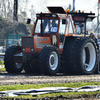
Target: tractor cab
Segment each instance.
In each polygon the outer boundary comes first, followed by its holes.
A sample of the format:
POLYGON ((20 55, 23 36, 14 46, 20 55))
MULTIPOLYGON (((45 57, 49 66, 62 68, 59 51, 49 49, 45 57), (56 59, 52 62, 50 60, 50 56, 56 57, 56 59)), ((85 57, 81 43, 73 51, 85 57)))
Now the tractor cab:
POLYGON ((91 21, 97 16, 94 15, 96 14, 91 12, 89 13, 84 13, 84 11, 81 12, 80 9, 78 13, 77 11, 75 12, 67 12, 69 15, 70 13, 74 22, 75 30, 76 35, 85 34, 83 35, 88 35, 88 32, 86 30, 86 22, 91 21))
POLYGON ((69 37, 82 37, 82 34, 86 34, 86 24, 87 20, 88 20, 92 21, 95 17, 95 15, 94 13, 90 13, 78 12, 80 13, 74 12, 67 12, 61 7, 47 7, 51 13, 41 13, 43 12, 36 14, 36 16, 37 18, 35 23, 34 26, 32 33, 32 36, 30 37, 22 37, 22 52, 25 53, 40 53, 43 48, 43 47, 52 45, 57 47, 59 49, 60 53, 61 54, 62 54, 64 43, 66 39, 64 38, 69 37), (29 38, 31 38, 33 39, 32 41, 34 46, 29 46, 30 42, 31 39, 29 38), (24 44, 26 40, 26 38, 28 42, 29 40, 29 44, 27 41, 27 45, 25 44, 24 46, 24 44))
POLYGON ((60 36, 58 35, 70 36, 71 34, 75 34, 74 29, 72 18, 70 15, 66 14, 65 10, 61 7, 48 7, 48 8, 51 13, 41 13, 36 15, 37 19, 35 24, 34 27, 33 31, 32 36, 35 35, 41 36, 40 35, 43 37, 43 36, 52 35, 56 35, 60 36))
MULTIPOLYGON (((37 16, 37 20, 36 20, 32 34, 32 36, 37 36, 37 38, 45 38, 45 40, 48 38, 50 39, 51 43, 50 45, 55 45, 59 50, 60 51, 62 52, 63 48, 64 39, 66 36, 70 36, 75 35, 74 25, 72 19, 71 15, 63 14, 61 12, 59 13, 40 13, 35 16, 37 16)), ((46 43, 47 41, 44 42, 45 46, 46 45, 48 44, 46 43)))
POLYGON ((86 29, 86 22, 88 21, 92 21, 96 16, 95 17, 95 13, 89 12, 91 13, 84 13, 84 11, 81 12, 80 9, 77 13, 77 11, 73 12, 69 11, 69 9, 66 10, 66 11, 61 7, 48 7, 48 8, 51 13, 55 13, 59 14, 57 13, 64 14, 71 15, 74 22, 75 32, 76 35, 86 34, 85 35, 87 34, 86 29))

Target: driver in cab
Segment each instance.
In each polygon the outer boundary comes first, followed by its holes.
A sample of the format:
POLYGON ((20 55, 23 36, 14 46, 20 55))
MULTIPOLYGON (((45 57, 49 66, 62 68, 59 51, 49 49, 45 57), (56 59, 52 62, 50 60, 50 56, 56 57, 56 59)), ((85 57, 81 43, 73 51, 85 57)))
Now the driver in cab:
POLYGON ((57 32, 58 25, 56 24, 56 20, 53 19, 52 21, 52 25, 50 29, 50 32, 55 32, 53 33, 57 32))

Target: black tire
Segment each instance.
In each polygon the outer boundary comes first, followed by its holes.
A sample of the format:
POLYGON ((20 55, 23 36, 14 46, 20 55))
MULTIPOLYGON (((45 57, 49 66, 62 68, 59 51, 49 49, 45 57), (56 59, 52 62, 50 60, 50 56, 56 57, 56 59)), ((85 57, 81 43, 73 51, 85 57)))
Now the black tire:
POLYGON ((4 60, 5 67, 7 72, 10 73, 20 73, 23 69, 23 64, 21 63, 15 63, 14 61, 14 57, 13 59, 14 54, 22 52, 21 51, 21 47, 19 46, 12 46, 8 48, 5 53, 4 60))
POLYGON ((95 74, 93 73, 97 72, 97 68, 98 58, 98 51, 97 46, 94 40, 89 38, 83 38, 81 41, 77 41, 77 44, 75 52, 74 56, 75 54, 75 59, 78 60, 78 61, 75 66, 77 67, 79 75, 80 74, 95 74), (85 51, 85 56, 84 54, 85 51), (79 55, 76 55, 77 54, 79 55))
POLYGON ((75 48, 75 44, 77 39, 73 37, 66 37, 66 38, 63 50, 63 57, 65 61, 65 64, 64 62, 60 68, 61 71, 68 74, 75 74, 76 70, 76 69, 73 62, 74 58, 73 54, 75 53, 73 52, 75 48))
POLYGON ((99 53, 98 63, 99 65, 98 66, 97 73, 100 73, 100 55, 99 53))
POLYGON ((60 65, 60 55, 58 49, 54 46, 50 46, 48 47, 44 47, 41 52, 39 56, 39 67, 42 74, 50 75, 54 75, 58 72, 60 65))
MULTIPOLYGON (((69 58, 69 56, 66 57, 64 57, 68 59, 64 59, 68 62, 66 67, 69 66, 70 66, 70 71, 71 71, 76 74, 91 74, 95 73, 95 72, 97 69, 97 64, 98 52, 97 47, 95 43, 92 39, 86 38, 79 38, 81 39, 77 39, 74 41, 73 39, 74 44, 72 49, 69 54, 71 54, 69 58)), ((67 50, 68 46, 66 48, 66 45, 64 50, 66 50, 67 50)), ((69 48, 71 48, 70 46, 69 48)), ((65 55, 65 51, 64 52, 65 55)), ((66 53, 68 53, 67 51, 66 53)))
POLYGON ((24 69, 27 74, 28 73, 40 73, 39 68, 39 64, 37 63, 39 63, 38 60, 39 59, 33 58, 24 66, 24 69))

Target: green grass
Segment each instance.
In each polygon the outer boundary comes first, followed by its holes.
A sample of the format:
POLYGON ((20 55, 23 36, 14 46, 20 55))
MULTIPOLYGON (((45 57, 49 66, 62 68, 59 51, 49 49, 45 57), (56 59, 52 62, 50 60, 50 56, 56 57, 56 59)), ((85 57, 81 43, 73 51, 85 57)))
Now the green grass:
MULTIPOLYGON (((62 83, 56 84, 49 84, 51 83, 45 84, 39 84, 35 85, 33 84, 19 85, 4 86, 0 86, 0 91, 11 90, 18 90, 23 89, 21 90, 28 89, 33 89, 34 88, 35 89, 47 87, 69 87, 74 88, 83 86, 92 85, 100 85, 100 82, 88 82, 84 83, 86 82, 82 82, 80 83, 64 83, 60 84, 62 83)), ((31 95, 23 95, 16 97, 19 98, 41 98, 50 97, 54 97, 62 95, 62 96, 70 98, 71 97, 78 97, 86 95, 90 97, 91 96, 98 94, 100 94, 100 91, 96 91, 98 92, 75 92, 61 93, 56 93, 46 94, 35 96, 35 97, 31 95)))
POLYGON ((26 98, 30 99, 34 99, 37 98, 37 99, 49 97, 57 97, 61 96, 69 98, 80 98, 78 97, 82 98, 81 97, 83 98, 90 97, 88 98, 96 96, 96 94, 100 94, 100 91, 96 92, 74 92, 62 93, 58 93, 44 94, 35 96, 29 95, 23 95, 25 96, 21 95, 15 98, 21 98, 28 99, 26 98))
POLYGON ((6 69, 4 68, 0 68, 0 73, 2 71, 6 71, 6 69))
POLYGON ((0 65, 4 65, 4 61, 0 61, 0 65))
MULTIPOLYGON (((4 61, 0 61, 0 65, 3 66, 4 66, 4 61)), ((6 71, 6 69, 4 68, 0 68, 0 71, 6 71)))
POLYGON ((4 86, 0 86, 0 91, 11 90, 17 90, 24 89, 22 90, 27 89, 33 89, 34 88, 35 89, 47 87, 69 87, 73 88, 85 86, 90 85, 100 85, 100 82, 81 82, 77 83, 65 83, 53 84, 47 83, 49 84, 36 84, 38 85, 32 84, 18 85, 12 85, 8 86, 10 85, 4 86))

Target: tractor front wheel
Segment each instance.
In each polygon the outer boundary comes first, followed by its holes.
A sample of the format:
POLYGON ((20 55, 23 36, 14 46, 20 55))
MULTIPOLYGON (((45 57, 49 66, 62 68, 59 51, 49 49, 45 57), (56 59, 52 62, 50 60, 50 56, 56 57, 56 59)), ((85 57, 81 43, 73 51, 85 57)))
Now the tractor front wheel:
POLYGON ((58 49, 55 47, 52 46, 48 47, 44 47, 41 52, 39 56, 39 66, 41 73, 45 74, 49 74, 54 75, 58 72, 60 65, 60 55, 58 49))
POLYGON ((12 46, 8 48, 5 53, 4 62, 6 70, 8 73, 20 73, 23 69, 23 64, 21 63, 14 62, 14 57, 13 59, 14 54, 20 53, 21 51, 21 47, 19 46, 12 46))

